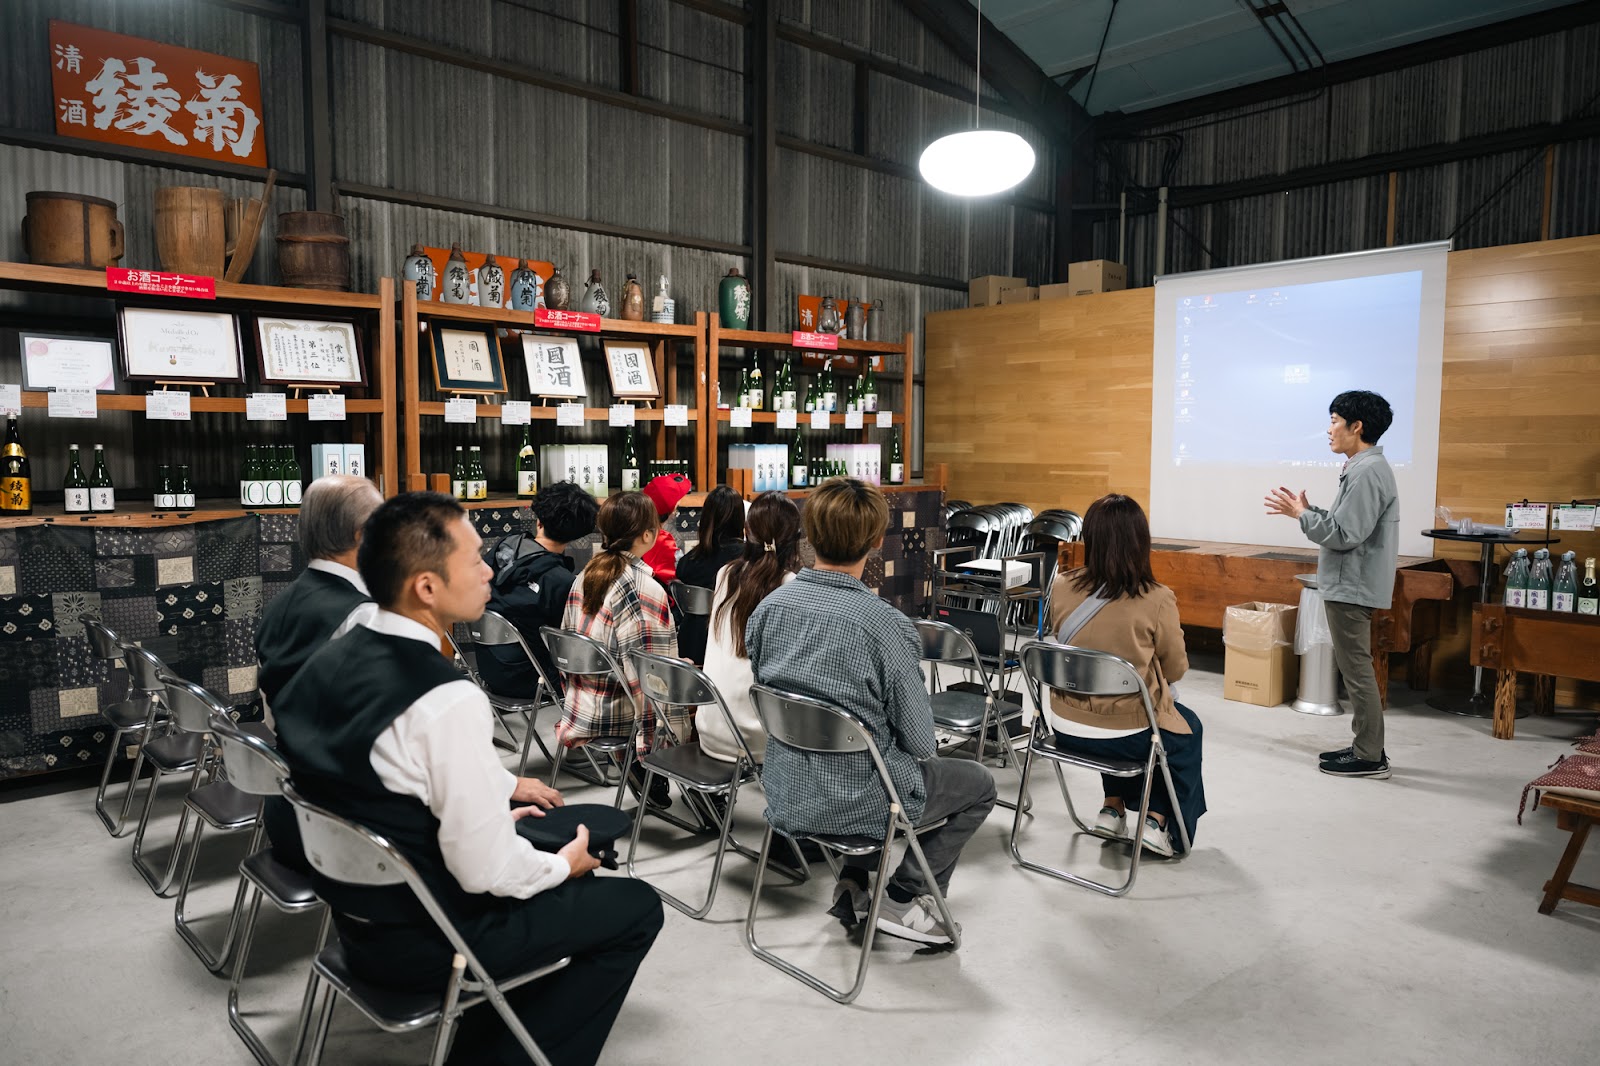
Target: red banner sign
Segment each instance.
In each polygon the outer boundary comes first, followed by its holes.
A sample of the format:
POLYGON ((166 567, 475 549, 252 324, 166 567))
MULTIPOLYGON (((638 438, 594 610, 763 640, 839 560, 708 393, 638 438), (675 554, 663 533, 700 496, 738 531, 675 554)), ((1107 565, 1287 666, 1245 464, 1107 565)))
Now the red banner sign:
POLYGON ((195 276, 146 270, 107 267, 107 290, 198 299, 216 299, 216 279, 208 276, 195 276))
POLYGON ((602 328, 602 319, 598 314, 539 308, 534 311, 536 327, 598 333, 602 328))
POLYGON ((819 350, 838 350, 838 334, 795 331, 792 334, 792 343, 795 347, 819 350))

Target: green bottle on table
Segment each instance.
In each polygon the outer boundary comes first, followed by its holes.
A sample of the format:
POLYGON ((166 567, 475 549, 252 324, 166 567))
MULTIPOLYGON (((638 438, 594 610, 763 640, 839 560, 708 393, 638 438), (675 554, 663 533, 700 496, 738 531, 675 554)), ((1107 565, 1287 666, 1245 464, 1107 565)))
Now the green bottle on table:
POLYGON ((463 447, 458 445, 455 449, 455 455, 451 478, 451 493, 459 501, 464 501, 468 499, 468 471, 463 447))
POLYGON ((1526 548, 1518 548, 1514 552, 1505 572, 1504 605, 1508 607, 1523 608, 1527 606, 1527 594, 1530 566, 1526 548))
POLYGON ((68 514, 88 514, 91 509, 89 482, 81 466, 79 445, 72 443, 69 447, 69 457, 67 471, 63 482, 64 502, 64 511, 68 514))
POLYGON ((1555 612, 1573 613, 1575 609, 1578 584, 1576 571, 1575 552, 1570 550, 1561 555, 1560 564, 1552 587, 1551 608, 1555 612))
POLYGON ((94 468, 90 478, 90 488, 91 510, 96 513, 109 513, 115 511, 115 492, 113 483, 106 464, 103 445, 96 443, 94 468))
POLYGON ((1548 548, 1540 548, 1534 553, 1532 565, 1528 576, 1527 597, 1527 608, 1547 611, 1550 607, 1550 596, 1553 580, 1553 575, 1548 548))

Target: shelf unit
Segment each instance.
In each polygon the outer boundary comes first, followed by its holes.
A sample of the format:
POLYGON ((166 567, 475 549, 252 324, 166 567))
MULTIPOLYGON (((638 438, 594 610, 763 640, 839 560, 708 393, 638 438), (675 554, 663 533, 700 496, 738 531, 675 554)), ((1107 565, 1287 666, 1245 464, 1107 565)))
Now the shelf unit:
MULTIPOLYGON (((432 358, 430 339, 425 349, 422 342, 432 321, 491 325, 501 329, 580 338, 623 338, 648 341, 662 395, 654 408, 636 407, 635 421, 645 423, 665 421, 665 406, 681 402, 675 344, 693 344, 694 399, 688 405, 687 419, 691 428, 699 431, 704 418, 703 400, 707 393, 706 313, 698 312, 693 323, 671 324, 602 319, 599 333, 539 326, 534 313, 418 300, 413 285, 402 282, 400 345, 403 393, 402 403, 406 485, 413 486, 426 474, 422 467, 422 418, 442 418, 446 409, 445 401, 421 399, 425 360, 432 358)), ((654 459, 678 459, 676 433, 655 434, 654 459)), ((697 432, 690 463, 698 486, 707 475, 700 443, 703 431, 697 432)), ((534 421, 554 421, 558 416, 556 406, 533 406, 530 413, 534 421)), ((585 407, 585 422, 608 423, 610 411, 606 407, 585 407)), ((499 421, 501 405, 478 401, 478 418, 499 421)), ((521 352, 502 342, 502 358, 509 369, 521 352)), ((584 372, 606 374, 597 356, 584 372)), ((506 496, 506 506, 515 503, 515 496, 506 496)))
MULTIPOLYGON (((774 352, 833 354, 794 344, 792 333, 722 329, 718 314, 708 315, 708 340, 713 374, 723 366, 722 349, 729 348, 774 352)), ((914 364, 914 333, 906 332, 900 343, 849 340, 839 340, 837 350, 839 354, 867 356, 878 355, 898 355, 902 357, 901 371, 874 371, 879 380, 899 381, 902 385, 902 407, 909 403, 910 389, 906 387, 909 370, 914 364)), ((731 410, 716 408, 714 419, 709 413, 716 400, 716 388, 709 386, 705 390, 708 415, 702 462, 715 478, 710 484, 726 479, 727 471, 718 463, 718 436, 723 424, 731 422, 731 410)), ((776 425, 777 412, 770 410, 751 411, 752 425, 776 425)), ((872 443, 876 414, 865 414, 860 435, 861 443, 872 443)), ((906 410, 893 411, 894 426, 904 427, 907 417, 906 410)), ((830 426, 845 426, 846 414, 833 412, 830 416, 830 426)), ((809 427, 809 413, 802 411, 796 414, 801 428, 809 427)), ((797 370, 800 375, 809 371, 797 370)))
MULTIPOLYGON (((364 398, 345 400, 346 413, 376 420, 376 436, 354 426, 351 433, 358 442, 375 447, 370 464, 388 496, 400 491, 396 394, 394 314, 394 282, 383 278, 377 294, 354 293, 234 283, 217 280, 215 301, 108 290, 105 271, 0 262, 0 290, 111 301, 114 307, 129 306, 189 310, 219 310, 237 315, 265 311, 281 314, 328 315, 356 319, 363 332, 368 379, 364 398)), ((0 525, 8 527, 44 522, 101 525, 148 526, 236 517, 253 512, 229 500, 204 501, 192 512, 176 512, 130 507, 120 499, 118 511, 100 515, 65 515, 57 505, 36 506, 32 516, 6 518, 0 525)), ((246 396, 191 396, 190 409, 194 413, 245 415, 246 396)), ((143 412, 146 396, 141 393, 99 393, 96 406, 102 411, 143 412)), ((241 355, 246 368, 255 365, 253 332, 241 323, 241 355)), ((24 391, 22 397, 23 409, 45 409, 48 403, 47 393, 24 391)), ((288 392, 287 386, 251 384, 248 369, 246 385, 226 384, 222 388, 288 392)), ((285 399, 287 414, 306 415, 307 399, 285 399)), ((24 311, 12 317, 50 319, 51 314, 24 311)), ((118 367, 118 381, 122 386, 144 388, 148 382, 127 383, 118 367)), ((309 481, 309 457, 299 456, 309 481)), ((261 513, 281 513, 295 508, 272 508, 261 513)), ((62 328, 78 328, 77 322, 62 328)))

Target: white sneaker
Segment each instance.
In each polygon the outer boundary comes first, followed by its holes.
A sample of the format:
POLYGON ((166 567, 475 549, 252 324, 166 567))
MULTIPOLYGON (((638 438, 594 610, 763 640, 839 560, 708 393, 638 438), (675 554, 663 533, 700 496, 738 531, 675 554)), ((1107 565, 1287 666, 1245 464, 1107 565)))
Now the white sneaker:
MULTIPOLYGON (((880 907, 877 929, 883 933, 926 944, 949 944, 953 940, 939 916, 938 909, 931 895, 921 895, 906 903, 898 903, 886 895, 880 907)), ((956 933, 960 933, 960 926, 957 922, 956 933)))
POLYGON ((1117 810, 1108 806, 1101 808, 1091 831, 1093 835, 1110 840, 1125 840, 1129 838, 1126 826, 1126 810, 1117 810))
POLYGON ((1161 825, 1152 817, 1147 816, 1141 837, 1142 846, 1153 853, 1162 857, 1170 858, 1174 856, 1174 850, 1167 828, 1161 825))

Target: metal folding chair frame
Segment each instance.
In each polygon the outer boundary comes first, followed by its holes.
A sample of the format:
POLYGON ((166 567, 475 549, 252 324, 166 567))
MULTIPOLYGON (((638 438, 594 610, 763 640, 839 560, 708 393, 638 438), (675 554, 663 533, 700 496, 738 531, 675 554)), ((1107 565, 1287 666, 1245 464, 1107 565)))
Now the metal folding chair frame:
POLYGON ((504 725, 502 713, 520 713, 525 721, 526 731, 522 742, 518 776, 525 776, 532 745, 536 742, 549 763, 554 763, 554 757, 538 734, 536 727, 538 713, 546 704, 560 707, 556 695, 559 689, 546 675, 544 668, 514 624, 499 613, 486 609, 480 619, 466 624, 470 642, 479 647, 518 647, 539 677, 532 700, 497 694, 485 684, 479 671, 468 667, 472 678, 497 712, 496 718, 504 725))
MULTIPOLYGON (((175 879, 183 849, 183 841, 191 808, 186 799, 199 785, 202 775, 212 771, 211 750, 203 735, 209 731, 209 710, 197 713, 197 709, 186 708, 181 713, 174 704, 172 693, 175 686, 185 686, 189 683, 168 674, 164 665, 155 655, 140 647, 130 645, 125 647, 126 660, 132 670, 143 676, 154 670, 166 689, 162 699, 172 713, 165 737, 175 737, 197 732, 202 734, 193 768, 181 764, 165 771, 146 755, 156 723, 157 702, 153 700, 147 724, 146 743, 141 745, 130 781, 130 790, 136 784, 143 762, 151 762, 152 773, 138 827, 132 843, 131 861, 134 868, 157 896, 165 896, 175 879), (185 801, 165 873, 159 874, 143 860, 143 843, 162 777, 190 774, 185 801), (189 719, 189 727, 185 726, 184 717, 189 719)), ((146 675, 138 682, 142 687, 150 680, 146 675)))
MULTIPOLYGON (((559 670, 568 678, 610 676, 626 691, 623 671, 609 648, 597 641, 578 633, 546 626, 539 630, 559 670)), ((619 771, 614 806, 621 810, 626 788, 628 771, 633 762, 642 715, 642 711, 636 713, 632 726, 627 735, 588 738, 578 749, 585 757, 596 776, 591 778, 574 769, 576 776, 602 787, 610 787, 605 770, 594 758, 593 751, 601 751, 617 763, 619 771)), ((568 748, 558 740, 549 783, 554 788, 563 766, 568 748)), ((641 799, 641 808, 647 802, 641 799)))
MULTIPOLYGON (((120 814, 114 820, 106 811, 104 801, 113 767, 124 750, 124 737, 136 737, 140 748, 154 724, 161 721, 160 707, 155 705, 164 686, 148 692, 136 686, 133 673, 129 670, 127 691, 122 701, 112 707, 102 709, 101 714, 113 729, 94 803, 95 812, 111 836, 120 837, 126 830, 126 824, 131 810, 137 771, 132 774, 125 789, 120 814), (130 713, 143 712, 135 724, 125 724, 111 713, 117 707, 129 708, 130 713)), ((108 663, 123 660, 127 643, 90 612, 79 617, 96 658, 108 663)))

